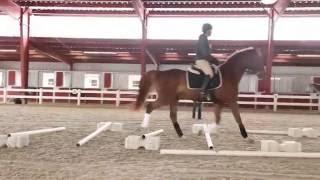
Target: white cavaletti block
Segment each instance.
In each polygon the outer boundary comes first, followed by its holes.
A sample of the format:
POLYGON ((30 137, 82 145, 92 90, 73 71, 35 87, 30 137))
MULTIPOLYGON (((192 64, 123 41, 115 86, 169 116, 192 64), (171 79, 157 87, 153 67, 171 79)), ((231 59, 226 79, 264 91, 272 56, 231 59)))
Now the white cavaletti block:
POLYGON ((319 136, 319 132, 316 130, 312 128, 303 128, 302 131, 303 136, 311 138, 317 138, 319 136))
POLYGON ((141 125, 141 127, 145 128, 149 127, 149 123, 151 115, 147 113, 145 113, 143 121, 141 125))
POLYGON ((0 135, 0 148, 6 146, 8 137, 7 135, 0 135))
POLYGON ((213 134, 219 133, 218 132, 219 125, 218 125, 215 123, 210 123, 212 124, 208 124, 207 127, 209 132, 213 134))
MULTIPOLYGON (((113 132, 118 132, 123 130, 123 123, 112 123, 111 126, 106 130, 109 130, 113 132)), ((97 125, 97 129, 101 128, 103 126, 107 123, 110 123, 108 122, 99 122, 97 125)))
POLYGON ((143 140, 141 136, 128 136, 125 140, 125 148, 128 149, 138 149, 142 147, 146 149, 147 150, 159 150, 160 146, 160 137, 156 136, 148 136, 144 138, 143 140))
POLYGON ((280 144, 280 151, 285 152, 300 152, 302 151, 302 147, 301 143, 294 141, 286 141, 280 144))
POLYGON ((14 135, 10 137, 8 137, 7 144, 8 147, 11 148, 21 148, 25 146, 28 146, 30 142, 29 137, 29 135, 27 134, 23 134, 19 135, 14 135))
POLYGON ((194 134, 198 134, 199 135, 204 133, 204 124, 193 124, 192 129, 192 133, 194 134))
POLYGON ((216 134, 217 132, 217 127, 218 127, 217 125, 213 123, 214 124, 207 124, 209 125, 203 124, 193 124, 192 129, 192 133, 195 134, 201 135, 204 134, 204 127, 207 126, 207 129, 210 134, 216 134))
POLYGON ((261 151, 264 152, 279 152, 279 143, 273 140, 261 140, 261 151))
POLYGON ((293 137, 297 137, 295 138, 299 137, 302 137, 303 133, 302 135, 302 129, 300 128, 289 128, 288 131, 288 136, 293 137))

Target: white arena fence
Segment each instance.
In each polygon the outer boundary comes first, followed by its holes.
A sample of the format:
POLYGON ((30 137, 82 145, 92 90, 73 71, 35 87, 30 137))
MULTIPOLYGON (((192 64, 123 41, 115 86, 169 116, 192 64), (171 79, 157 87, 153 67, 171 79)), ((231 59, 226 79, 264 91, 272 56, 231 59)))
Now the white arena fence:
MULTIPOLYGON (((83 102, 94 101, 98 101, 102 104, 105 102, 115 103, 116 106, 118 106, 122 103, 134 102, 138 91, 112 90, 85 90, 75 89, 71 90, 51 89, 24 89, 4 88, 0 88, 0 98, 2 98, 2 103, 5 104, 12 100, 17 98, 35 100, 38 104, 42 104, 45 102, 49 102, 54 103, 58 100, 63 100, 69 102, 74 101, 79 107, 83 102)), ((279 107, 306 107, 312 110, 318 110, 320 113, 320 94, 312 93, 313 94, 301 95, 284 95, 274 94, 270 95, 254 94, 239 94, 239 99, 238 103, 241 105, 251 106, 255 108, 262 106, 268 106, 273 107, 273 111, 277 111, 279 107)), ((152 94, 154 95, 149 96, 148 101, 154 101, 156 98, 156 94, 152 94)), ((178 102, 189 104, 194 102, 190 100, 181 100, 178 102)))

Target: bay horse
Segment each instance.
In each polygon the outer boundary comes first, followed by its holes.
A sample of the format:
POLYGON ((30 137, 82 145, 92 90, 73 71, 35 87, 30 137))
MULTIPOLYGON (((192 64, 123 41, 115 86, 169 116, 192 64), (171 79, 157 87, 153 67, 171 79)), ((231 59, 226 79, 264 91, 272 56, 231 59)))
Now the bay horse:
MULTIPOLYGON (((134 109, 137 110, 142 106, 149 92, 156 91, 157 95, 157 99, 153 102, 146 103, 146 112, 142 127, 147 127, 150 115, 152 111, 165 105, 170 105, 170 117, 176 132, 179 137, 183 137, 183 133, 177 120, 177 106, 180 99, 197 101, 200 102, 200 89, 192 90, 187 88, 186 71, 175 69, 171 69, 173 70, 159 71, 152 70, 142 76, 139 86, 139 92, 136 100, 134 109)), ((247 133, 240 116, 237 100, 238 98, 238 85, 243 75, 247 70, 257 74, 261 78, 264 74, 264 63, 261 51, 252 47, 237 51, 230 55, 225 63, 220 66, 220 69, 222 77, 222 85, 217 89, 210 91, 214 98, 215 107, 214 109, 216 125, 220 123, 220 116, 222 108, 226 105, 230 107, 233 115, 238 125, 243 138, 247 138, 247 133)))

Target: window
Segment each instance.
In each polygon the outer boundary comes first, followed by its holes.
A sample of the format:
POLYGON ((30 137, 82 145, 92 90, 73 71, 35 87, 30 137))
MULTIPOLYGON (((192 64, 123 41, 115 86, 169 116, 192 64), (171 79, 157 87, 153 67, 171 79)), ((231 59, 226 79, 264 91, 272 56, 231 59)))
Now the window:
POLYGON ((20 71, 10 70, 7 73, 7 83, 8 87, 20 87, 21 85, 21 75, 20 71))
POLYGON ((3 80, 3 72, 0 72, 0 87, 3 87, 3 83, 4 85, 3 80))
POLYGON ((141 75, 129 75, 128 88, 129 89, 139 89, 139 85, 141 77, 141 75))
POLYGON ((42 87, 54 87, 55 85, 55 80, 54 73, 43 73, 42 82, 42 87))
POLYGON ((55 81, 56 79, 55 83, 56 87, 63 87, 64 79, 64 72, 55 72, 55 81))
POLYGON ((98 74, 85 74, 84 83, 84 88, 99 88, 100 86, 100 75, 98 74))
POLYGON ((112 77, 113 79, 112 73, 104 73, 104 88, 112 88, 112 77))

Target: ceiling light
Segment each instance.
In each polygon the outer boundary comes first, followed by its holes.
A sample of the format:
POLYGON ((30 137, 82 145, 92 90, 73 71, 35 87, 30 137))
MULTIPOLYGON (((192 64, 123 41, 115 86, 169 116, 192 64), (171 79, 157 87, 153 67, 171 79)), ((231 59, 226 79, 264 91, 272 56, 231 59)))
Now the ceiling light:
POLYGON ((0 49, 0 52, 18 52, 14 49, 0 49))
POLYGON ((315 57, 320 57, 319 53, 318 55, 316 54, 298 54, 297 57, 310 57, 313 58, 311 57, 317 58, 315 57))
POLYGON ((115 52, 106 52, 92 51, 85 51, 82 53, 89 54, 100 54, 111 55, 115 55, 119 53, 115 52))
POLYGON ((195 53, 189 53, 186 55, 191 56, 195 56, 197 54, 195 53))
POLYGON ((262 3, 267 5, 271 5, 276 3, 278 0, 261 0, 262 3))
POLYGON ((178 53, 176 52, 166 52, 165 55, 178 55, 178 53))

